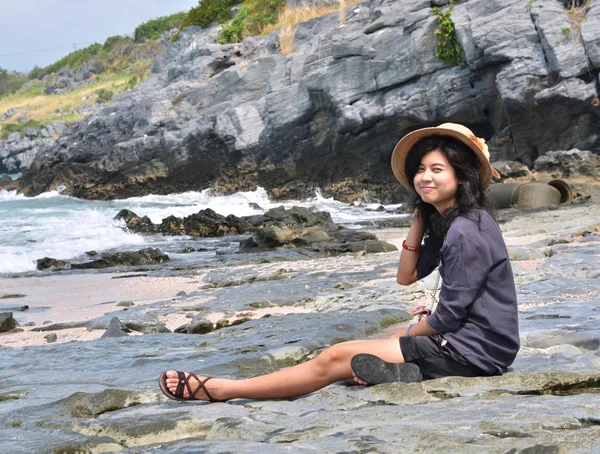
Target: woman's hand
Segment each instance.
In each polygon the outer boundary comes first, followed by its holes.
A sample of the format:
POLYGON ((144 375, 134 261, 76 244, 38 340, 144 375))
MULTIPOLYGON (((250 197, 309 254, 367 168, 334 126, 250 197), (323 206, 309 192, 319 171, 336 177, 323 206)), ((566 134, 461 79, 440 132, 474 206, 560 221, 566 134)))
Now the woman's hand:
POLYGON ((405 243, 408 247, 414 248, 416 250, 408 250, 403 247, 401 254, 400 261, 397 272, 397 283, 401 285, 409 285, 417 281, 417 276, 416 269, 419 256, 419 250, 424 234, 424 222, 417 209, 414 211, 412 223, 406 238, 405 243))

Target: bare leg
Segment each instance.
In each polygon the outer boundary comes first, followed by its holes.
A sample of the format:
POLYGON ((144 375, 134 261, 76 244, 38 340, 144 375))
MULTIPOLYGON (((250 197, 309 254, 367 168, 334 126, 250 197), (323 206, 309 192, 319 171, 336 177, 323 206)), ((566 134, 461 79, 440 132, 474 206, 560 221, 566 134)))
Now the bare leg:
MULTIPOLYGON (((235 398, 266 399, 286 398, 300 396, 313 392, 335 382, 352 379, 352 373, 350 362, 353 356, 360 353, 370 353, 379 357, 386 361, 399 363, 404 361, 400 348, 398 339, 380 339, 376 340, 350 341, 334 345, 323 352, 316 358, 307 362, 273 373, 242 380, 234 380, 213 378, 207 383, 207 387, 214 400, 227 400, 235 398)), ((175 371, 167 371, 167 387, 174 394, 178 384, 178 379, 175 371)), ((194 395, 198 399, 207 400, 206 394, 201 390, 194 395)), ((196 386, 195 380, 191 379, 192 389, 196 386)), ((186 391, 183 397, 188 397, 186 391)))

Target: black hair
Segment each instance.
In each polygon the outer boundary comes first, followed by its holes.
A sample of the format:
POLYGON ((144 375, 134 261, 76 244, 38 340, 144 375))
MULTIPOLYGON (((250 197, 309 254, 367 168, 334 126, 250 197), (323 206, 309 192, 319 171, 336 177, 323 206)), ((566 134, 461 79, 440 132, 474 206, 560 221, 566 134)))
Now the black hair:
POLYGON ((440 239, 444 239, 451 224, 457 217, 478 209, 487 210, 493 217, 493 211, 480 181, 480 164, 479 160, 473 151, 461 141, 448 136, 431 136, 420 141, 414 145, 408 154, 405 163, 405 172, 409 183, 414 190, 414 178, 425 155, 433 151, 439 151, 444 155, 454 170, 456 177, 460 183, 457 188, 456 196, 454 205, 439 213, 434 206, 423 201, 418 194, 411 204, 413 210, 418 211, 424 222, 426 236, 433 234, 440 239))

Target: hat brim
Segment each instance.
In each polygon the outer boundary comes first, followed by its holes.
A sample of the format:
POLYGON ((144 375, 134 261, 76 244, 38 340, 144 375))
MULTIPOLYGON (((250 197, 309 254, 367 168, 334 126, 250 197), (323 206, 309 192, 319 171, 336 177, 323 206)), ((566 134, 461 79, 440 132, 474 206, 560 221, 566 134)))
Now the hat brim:
POLYGON ((492 179, 492 175, 499 177, 497 173, 491 166, 488 159, 483 152, 473 140, 465 135, 452 129, 437 127, 429 127, 414 131, 406 135, 398 142, 393 151, 391 162, 392 170, 397 180, 406 188, 412 192, 416 192, 406 177, 405 166, 406 158, 413 147, 420 141, 425 138, 433 136, 450 136, 462 142, 472 150, 478 158, 480 165, 480 180, 483 190, 488 187, 492 179))

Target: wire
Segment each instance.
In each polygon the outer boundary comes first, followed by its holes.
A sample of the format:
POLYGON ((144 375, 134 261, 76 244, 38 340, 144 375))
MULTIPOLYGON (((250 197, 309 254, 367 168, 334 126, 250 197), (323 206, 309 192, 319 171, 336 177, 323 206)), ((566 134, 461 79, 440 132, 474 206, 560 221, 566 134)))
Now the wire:
POLYGON ((0 55, 0 58, 7 58, 24 56, 51 51, 64 48, 71 47, 74 45, 88 45, 93 43, 71 43, 73 44, 60 46, 44 49, 19 53, 11 54, 6 54, 0 55))

